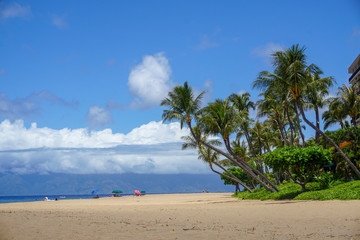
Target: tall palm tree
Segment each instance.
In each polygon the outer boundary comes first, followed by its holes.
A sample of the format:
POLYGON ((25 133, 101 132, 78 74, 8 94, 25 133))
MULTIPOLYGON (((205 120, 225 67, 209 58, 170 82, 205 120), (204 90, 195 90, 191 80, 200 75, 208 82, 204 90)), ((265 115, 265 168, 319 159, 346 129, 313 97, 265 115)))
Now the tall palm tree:
MULTIPOLYGON (((292 97, 289 91, 283 89, 288 89, 286 84, 289 73, 282 68, 279 62, 275 62, 274 65, 277 67, 273 73, 266 71, 262 71, 254 82, 253 87, 263 90, 263 93, 259 94, 264 97, 264 100, 268 100, 275 101, 278 109, 284 111, 284 115, 287 119, 289 125, 290 131, 290 145, 294 145, 295 126, 298 126, 297 130, 300 134, 302 138, 303 146, 305 146, 305 141, 304 136, 302 132, 300 121, 296 106, 292 102, 292 97), (294 112, 297 114, 295 120, 297 124, 292 121, 294 121, 290 114, 292 113, 291 108, 294 108, 294 112)), ((277 53, 273 53, 273 58, 286 59, 283 55, 277 53)), ((283 139, 285 139, 283 134, 282 132, 283 139)))
MULTIPOLYGON (((166 121, 179 120, 182 129, 184 123, 186 123, 192 135, 196 141, 211 149, 227 158, 240 167, 248 174, 253 178, 262 186, 266 189, 270 191, 278 191, 277 186, 269 187, 254 174, 245 163, 236 161, 233 156, 201 140, 194 132, 192 126, 192 120, 199 116, 202 111, 200 110, 201 100, 205 92, 205 90, 196 97, 195 97, 192 89, 186 81, 183 86, 176 86, 172 91, 168 93, 168 97, 161 101, 161 106, 165 106, 169 108, 163 111, 162 117, 164 122, 166 121)), ((267 179, 266 180, 271 181, 267 179)))
MULTIPOLYGON (((316 84, 320 82, 321 81, 317 81, 320 77, 321 71, 319 71, 315 74, 310 74, 306 77, 308 77, 310 81, 309 87, 307 87, 307 91, 305 93, 303 98, 305 102, 309 107, 314 109, 316 118, 316 126, 319 130, 320 128, 320 121, 319 108, 321 108, 325 106, 326 102, 326 96, 329 95, 328 87, 327 86, 322 84, 316 84), (312 83, 316 83, 314 85, 310 84, 312 83)), ((315 143, 316 145, 320 136, 319 132, 315 131, 315 143)), ((330 78, 332 77, 327 77, 330 78)), ((331 80, 330 83, 332 82, 331 80)))
POLYGON ((174 87, 173 91, 168 93, 168 97, 162 100, 160 105, 169 107, 171 109, 164 110, 162 115, 163 121, 179 120, 182 128, 184 123, 185 123, 190 127, 193 119, 197 116, 200 112, 201 101, 206 91, 201 92, 196 98, 192 89, 185 81, 184 86, 178 86, 174 87))
POLYGON ((200 126, 204 129, 205 132, 214 135, 220 134, 223 140, 225 147, 232 157, 236 159, 236 163, 249 175, 262 186, 266 189, 270 191, 278 191, 274 183, 273 183, 260 172, 238 156, 232 151, 230 139, 230 135, 234 133, 238 125, 238 120, 237 113, 234 108, 230 103, 229 98, 224 100, 217 100, 209 105, 203 109, 201 117, 199 119, 200 126), (262 178, 260 179, 255 175, 257 174, 262 178), (266 184, 267 182, 271 187, 266 184))
MULTIPOLYGON (((314 79, 309 77, 309 75, 314 74, 321 73, 320 69, 314 64, 306 65, 305 47, 301 48, 297 45, 293 45, 292 47, 283 51, 276 52, 273 56, 274 64, 277 70, 286 74, 287 74, 285 81, 279 84, 287 86, 286 88, 294 99, 304 121, 312 128, 326 139, 330 143, 334 146, 334 147, 340 154, 348 163, 351 167, 354 172, 360 177, 360 171, 351 161, 336 143, 330 139, 327 135, 306 118, 302 101, 307 90, 313 86, 323 86, 324 89, 332 85, 333 78, 318 78, 314 79)), ((265 82, 264 82, 264 84, 270 84, 265 82)), ((271 84, 277 84, 272 82, 271 84)))
POLYGON ((249 128, 250 121, 249 117, 249 113, 250 109, 255 109, 255 104, 250 99, 250 94, 246 92, 247 93, 239 94, 231 94, 229 97, 230 103, 231 101, 233 105, 236 112, 237 111, 238 112, 239 120, 239 124, 241 132, 243 133, 247 141, 249 147, 252 153, 255 157, 254 147, 253 149, 252 142, 250 141, 249 128))
POLYGON ((285 125, 284 120, 284 109, 281 104, 276 97, 272 95, 274 94, 268 92, 268 93, 259 94, 265 98, 257 102, 258 108, 258 116, 261 117, 267 116, 268 118, 273 120, 276 124, 283 140, 284 145, 286 146, 288 145, 288 141, 286 133, 285 125))

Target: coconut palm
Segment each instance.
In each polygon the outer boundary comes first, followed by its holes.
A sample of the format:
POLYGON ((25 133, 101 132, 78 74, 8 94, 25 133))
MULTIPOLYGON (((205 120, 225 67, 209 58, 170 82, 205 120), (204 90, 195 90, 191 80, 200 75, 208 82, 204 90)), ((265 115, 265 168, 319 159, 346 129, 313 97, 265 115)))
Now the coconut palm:
POLYGON ((337 98, 334 99, 334 103, 332 104, 337 104, 341 105, 342 108, 344 113, 351 118, 351 124, 356 127, 357 125, 357 120, 360 116, 360 97, 357 93, 355 86, 348 86, 344 83, 343 86, 339 88, 337 94, 337 98))
POLYGON ((268 190, 273 192, 278 190, 276 186, 272 188, 268 186, 255 175, 243 162, 235 160, 233 156, 201 140, 194 132, 192 126, 192 120, 199 116, 201 112, 200 106, 202 97, 205 92, 200 93, 197 97, 195 97, 192 89, 186 81, 183 86, 176 86, 172 91, 168 93, 168 97, 161 101, 161 106, 165 106, 169 108, 163 111, 162 117, 164 122, 166 121, 179 120, 182 128, 184 123, 186 123, 194 139, 198 142, 220 154, 230 160, 235 164, 242 168, 248 174, 253 178, 262 186, 268 190))
POLYGON ((342 103, 338 101, 334 101, 334 99, 330 99, 329 109, 322 114, 322 118, 324 122, 324 128, 325 130, 332 125, 336 124, 340 124, 341 128, 344 129, 344 123, 347 116, 345 112, 344 111, 343 103, 342 103))
POLYGON ((164 110, 162 115, 163 121, 179 120, 182 129, 184 122, 189 126, 191 126, 192 120, 198 115, 200 111, 201 101, 206 91, 201 92, 197 97, 195 97, 192 89, 186 81, 183 86, 176 86, 172 91, 168 93, 168 97, 161 101, 161 106, 166 106, 170 108, 169 110, 164 110))
MULTIPOLYGON (((302 138, 303 146, 305 146, 305 140, 304 136, 302 132, 300 121, 296 106, 293 102, 293 99, 289 91, 286 90, 287 88, 286 82, 289 74, 288 72, 282 69, 280 63, 273 64, 278 66, 273 73, 266 71, 260 72, 258 77, 253 83, 253 87, 259 89, 263 91, 260 95, 264 97, 264 101, 271 101, 276 102, 272 104, 278 104, 277 108, 284 111, 284 115, 288 122, 290 130, 290 145, 294 145, 295 129, 295 125, 298 126, 297 130, 302 138), (296 114, 295 123, 292 117, 292 108, 296 114)), ((284 59, 282 55, 274 52, 273 57, 284 59)), ((284 134, 282 132, 282 136, 285 142, 284 134)))
POLYGON ((268 94, 261 94, 259 95, 264 97, 263 99, 258 101, 257 103, 258 107, 258 117, 262 117, 267 116, 269 120, 270 119, 275 123, 276 123, 277 127, 280 132, 284 145, 286 146, 288 145, 288 141, 286 133, 284 118, 284 109, 278 99, 270 93, 266 93, 268 94))
POLYGON ((254 147, 253 149, 252 143, 250 140, 249 130, 249 126, 251 122, 249 118, 249 113, 250 109, 255 109, 255 104, 250 99, 250 94, 246 92, 247 93, 239 94, 231 94, 228 98, 233 105, 236 112, 237 110, 238 114, 239 120, 239 125, 240 129, 238 131, 244 134, 251 152, 255 157, 254 147))
MULTIPOLYGON (((321 73, 320 69, 314 64, 306 65, 305 47, 301 48, 297 45, 293 45, 292 47, 283 51, 276 52, 273 56, 274 64, 276 71, 284 73, 287 77, 282 79, 281 86, 286 86, 286 88, 294 99, 304 121, 312 128, 326 139, 330 143, 334 146, 334 147, 348 163, 356 174, 360 177, 360 171, 351 161, 335 142, 331 140, 328 136, 311 122, 306 117, 302 101, 308 90, 315 86, 321 86, 325 89, 332 85, 333 79, 328 77, 322 78, 308 78, 312 75, 321 73)), ((266 85, 278 84, 274 82, 262 82, 266 85)))
MULTIPOLYGON (((242 181, 232 174, 218 162, 219 158, 219 154, 211 149, 203 145, 190 135, 188 136, 184 136, 180 138, 185 141, 182 146, 183 150, 191 148, 198 150, 198 159, 208 164, 210 168, 213 172, 231 180, 244 187, 247 191, 252 192, 252 190, 242 181), (214 164, 221 169, 229 175, 216 171, 213 167, 214 164)), ((194 133, 203 141, 214 146, 220 146, 221 142, 218 139, 208 140, 207 141, 208 135, 201 132, 201 129, 195 126, 193 129, 194 133)))
MULTIPOLYGON (((315 83, 314 86, 310 83, 304 95, 304 100, 307 106, 314 109, 316 118, 316 126, 319 130, 320 128, 320 120, 319 109, 325 106, 326 102, 326 96, 329 95, 328 87, 326 85, 320 84, 315 84, 320 82, 321 81, 316 81, 320 78, 320 74, 322 74, 323 73, 319 71, 315 74, 309 74, 308 78, 309 78, 310 82, 315 83)), ((315 131, 315 143, 316 145, 320 136, 319 132, 315 131)), ((327 77, 330 78, 332 77, 327 77)))
POLYGON ((235 163, 240 167, 249 175, 262 186, 266 189, 270 191, 278 191, 275 185, 260 172, 238 156, 232 151, 230 139, 230 135, 234 133, 238 125, 238 120, 237 113, 238 113, 230 103, 229 98, 224 100, 217 100, 209 105, 203 109, 201 117, 199 119, 200 126, 204 129, 205 132, 210 134, 215 135, 219 134, 222 138, 225 146, 227 150, 230 154, 235 159, 234 163, 235 163), (260 176, 265 182, 264 182, 256 176, 256 174, 260 176), (272 187, 270 187, 264 183, 266 182, 272 187))

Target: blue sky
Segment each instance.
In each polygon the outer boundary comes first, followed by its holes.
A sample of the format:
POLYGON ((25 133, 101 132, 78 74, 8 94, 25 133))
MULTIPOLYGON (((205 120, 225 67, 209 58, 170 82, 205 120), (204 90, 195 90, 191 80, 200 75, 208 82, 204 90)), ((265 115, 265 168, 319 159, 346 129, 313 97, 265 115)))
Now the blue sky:
POLYGON ((144 164, 141 171, 166 172, 205 172, 205 165, 196 160, 196 154, 177 152, 179 156, 184 153, 185 162, 196 166, 190 171, 181 160, 172 160, 168 168, 160 169, 161 158, 173 158, 169 151, 177 151, 181 135, 187 132, 178 130, 177 125, 161 124, 162 109, 158 103, 174 85, 188 81, 197 91, 208 90, 206 101, 227 97, 230 93, 247 91, 251 93, 252 100, 256 102, 258 92, 251 88, 251 84, 261 70, 272 70, 269 55, 272 51, 282 49, 298 43, 307 48, 308 62, 317 64, 327 75, 334 76, 339 86, 348 80, 347 68, 360 52, 360 2, 355 0, 339 1, 264 1, 31 1, 0 1, 0 120, 1 150, 0 172, 74 172, 84 169, 88 172, 123 172, 138 164, 144 164), (129 146, 134 156, 141 151, 144 156, 131 166, 122 153, 124 145, 129 146), (146 154, 150 145, 163 146, 164 152, 146 154), (72 154, 61 154, 50 161, 48 155, 57 156, 58 151, 72 154), (44 154, 39 150, 44 148, 51 152, 44 154), (77 160, 71 160, 71 156, 78 156, 77 160))

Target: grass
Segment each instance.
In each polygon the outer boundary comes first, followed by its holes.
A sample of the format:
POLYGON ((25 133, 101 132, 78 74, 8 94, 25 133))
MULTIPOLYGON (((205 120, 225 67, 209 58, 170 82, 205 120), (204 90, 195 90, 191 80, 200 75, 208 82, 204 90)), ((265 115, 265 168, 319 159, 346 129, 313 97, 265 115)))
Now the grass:
POLYGON ((271 193, 262 188, 257 190, 253 193, 245 192, 241 192, 236 196, 235 194, 232 196, 242 199, 276 200, 290 199, 297 200, 360 200, 360 180, 354 181, 340 184, 330 188, 326 189, 321 189, 320 183, 314 182, 308 183, 305 188, 309 191, 302 193, 300 185, 293 183, 288 183, 279 185, 280 192, 271 193))

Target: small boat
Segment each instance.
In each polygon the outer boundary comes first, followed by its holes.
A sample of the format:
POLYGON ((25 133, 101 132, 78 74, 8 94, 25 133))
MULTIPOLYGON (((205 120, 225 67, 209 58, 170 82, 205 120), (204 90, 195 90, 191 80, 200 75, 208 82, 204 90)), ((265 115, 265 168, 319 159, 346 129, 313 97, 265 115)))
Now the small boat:
POLYGON ((61 196, 58 198, 62 198, 63 199, 67 197, 65 196, 61 196))

